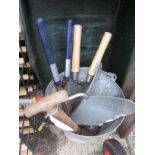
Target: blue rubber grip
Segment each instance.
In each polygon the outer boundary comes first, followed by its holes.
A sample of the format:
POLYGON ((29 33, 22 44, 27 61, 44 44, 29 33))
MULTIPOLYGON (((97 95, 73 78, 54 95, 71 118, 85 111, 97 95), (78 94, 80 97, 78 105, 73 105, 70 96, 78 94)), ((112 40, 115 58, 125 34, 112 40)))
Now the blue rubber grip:
POLYGON ((38 18, 36 22, 40 37, 42 45, 44 49, 45 54, 48 61, 48 64, 50 65, 54 63, 55 63, 52 45, 51 45, 48 33, 45 22, 43 19, 44 18, 38 18))
POLYGON ((73 43, 73 20, 70 19, 69 21, 68 19, 67 28, 66 43, 66 59, 71 59, 71 55, 73 43))

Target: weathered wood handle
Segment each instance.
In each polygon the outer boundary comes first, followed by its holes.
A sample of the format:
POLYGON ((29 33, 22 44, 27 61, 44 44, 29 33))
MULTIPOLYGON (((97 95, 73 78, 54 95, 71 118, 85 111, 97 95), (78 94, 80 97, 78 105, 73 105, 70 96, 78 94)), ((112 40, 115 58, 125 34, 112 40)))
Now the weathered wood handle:
POLYGON ((74 75, 73 75, 73 79, 76 80, 76 78, 78 71, 79 73, 80 63, 80 50, 81 42, 82 30, 82 26, 80 25, 74 25, 74 28, 73 33, 74 31, 73 40, 73 45, 72 60, 72 68, 71 70, 73 74, 76 74, 75 77, 74 79, 74 75))
POLYGON ((102 58, 109 43, 111 39, 112 35, 111 33, 107 32, 105 32, 102 38, 101 42, 97 51, 93 60, 89 69, 88 73, 90 76, 94 76, 97 68, 98 68, 98 66, 101 62, 102 58))
MULTIPOLYGON (((63 103, 63 108, 62 109, 68 114, 72 113, 71 112, 72 106, 70 103, 71 102, 67 102, 67 101, 63 103)), ((57 89, 58 91, 63 90, 62 86, 57 86, 57 89)), ((66 88, 63 89, 68 90, 66 88)), ((65 88, 67 85, 66 83, 65 88)))
POLYGON ((60 109, 59 108, 57 112, 55 112, 56 108, 55 107, 48 111, 49 114, 53 114, 53 116, 62 122, 70 127, 75 131, 73 132, 80 132, 80 129, 78 125, 62 110, 60 109))
POLYGON ((68 100, 68 95, 66 90, 62 90, 57 92, 56 92, 48 96, 43 97, 41 100, 36 103, 29 104, 24 110, 24 114, 26 117, 30 117, 40 112, 46 112, 50 109, 51 109, 57 105, 68 100))

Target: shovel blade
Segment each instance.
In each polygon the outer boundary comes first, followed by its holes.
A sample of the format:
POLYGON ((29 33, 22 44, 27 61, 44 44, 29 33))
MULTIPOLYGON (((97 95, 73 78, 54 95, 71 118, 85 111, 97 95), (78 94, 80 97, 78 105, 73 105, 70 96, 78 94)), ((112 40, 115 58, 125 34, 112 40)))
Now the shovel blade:
POLYGON ((98 125, 110 119, 113 119, 121 115, 122 115, 126 116, 131 114, 134 113, 135 109, 134 104, 132 101, 125 99, 113 97, 94 96, 92 96, 87 99, 89 100, 83 100, 81 104, 77 107, 71 115, 71 117, 77 124, 84 125, 88 125, 93 126, 98 125))

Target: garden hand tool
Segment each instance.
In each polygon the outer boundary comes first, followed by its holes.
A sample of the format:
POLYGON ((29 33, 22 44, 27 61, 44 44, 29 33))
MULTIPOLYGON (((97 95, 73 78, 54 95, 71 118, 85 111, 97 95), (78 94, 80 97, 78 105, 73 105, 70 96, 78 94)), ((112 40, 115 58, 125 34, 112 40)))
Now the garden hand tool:
MULTIPOLYGON (((39 133, 41 131, 42 131, 43 128, 46 124, 46 119, 49 117, 52 122, 58 127, 65 130, 70 131, 74 131, 71 127, 67 126, 64 122, 64 119, 63 120, 61 115, 65 115, 64 117, 66 117, 65 113, 64 112, 59 110, 60 111, 55 111, 60 114, 56 114, 56 113, 52 115, 55 116, 57 118, 59 118, 57 119, 56 119, 49 114, 47 113, 45 116, 44 120, 38 128, 39 133), (62 120, 63 122, 59 121, 60 120, 58 119, 62 120)), ((19 104, 21 105, 25 105, 23 106, 30 104, 35 104, 41 100, 42 96, 36 96, 34 97, 30 98, 32 99, 19 99, 19 104)), ((70 121, 70 117, 69 120, 66 121, 70 121)), ((67 118, 65 119, 68 119, 68 115, 67 118)))
MULTIPOLYGON (((65 66, 64 79, 65 83, 64 81, 64 89, 68 90, 68 81, 70 81, 71 64, 71 57, 73 45, 73 20, 69 19, 67 22, 67 27, 66 42, 66 53, 65 66)), ((68 102, 67 101, 66 108, 67 114, 70 114, 72 110, 72 107, 70 103, 68 102)))
POLYGON ((76 81, 77 79, 78 74, 80 67, 80 50, 81 42, 82 30, 82 26, 80 25, 74 25, 74 29, 73 42, 73 46, 72 61, 72 73, 73 81, 76 81))
POLYGON ((119 116, 126 115, 127 115, 133 112, 134 103, 131 101, 126 99, 114 97, 106 96, 89 96, 87 100, 85 99, 83 99, 80 105, 74 110, 70 116, 77 124, 81 125, 85 125, 96 126, 103 122, 104 122, 107 120, 112 119, 119 116))
MULTIPOLYGON (((92 89, 91 88, 95 83, 95 82, 98 78, 99 74, 100 75, 99 73, 102 68, 101 59, 102 61, 103 56, 108 45, 112 36, 112 34, 108 32, 105 32, 103 36, 100 44, 98 49, 92 62, 89 68, 86 81, 83 86, 83 89, 86 93, 90 92, 88 91, 92 89)), ((82 100, 81 102, 83 102, 82 100)))
POLYGON ((73 131, 76 132, 80 132, 80 129, 76 123, 64 112, 62 111, 64 110, 59 109, 57 105, 65 101, 67 101, 67 92, 64 90, 60 90, 62 91, 56 92, 48 96, 46 96, 42 98, 38 101, 35 103, 31 103, 26 106, 24 110, 24 114, 26 117, 30 117, 40 112, 46 112, 50 115, 50 119, 55 123, 55 125, 65 130, 73 131), (55 104, 57 106, 52 105, 51 103, 55 104))
POLYGON ((103 36, 100 44, 98 49, 92 62, 89 68, 87 79, 87 81, 86 79, 87 83, 90 83, 92 79, 95 74, 96 70, 100 64, 106 49, 111 39, 112 35, 111 33, 107 32, 105 32, 103 36))
MULTIPOLYGON (((62 82, 61 84, 61 79, 60 79, 57 67, 55 60, 54 51, 51 44, 49 37, 47 28, 46 27, 45 22, 43 18, 38 18, 36 22, 38 30, 42 45, 44 49, 45 55, 47 59, 48 63, 50 67, 51 72, 53 76, 54 83, 57 89, 58 90, 62 90, 63 88, 61 86, 62 82)), ((64 106, 64 110, 68 113, 69 113, 68 111, 69 107, 67 103, 66 102, 62 105, 64 106)))
POLYGON ((44 22, 43 18, 38 18, 36 22, 37 26, 41 41, 42 45, 44 49, 45 54, 48 61, 48 63, 50 67, 53 77, 55 85, 57 86, 61 85, 61 81, 59 75, 56 63, 55 64, 54 52, 51 44, 50 41, 48 34, 47 27, 46 29, 45 20, 44 22))
POLYGON ((80 83, 82 82, 78 81, 78 84, 80 84, 84 86, 82 87, 85 92, 88 93, 91 88, 94 84, 99 75, 99 73, 102 68, 101 59, 102 61, 103 56, 108 45, 111 39, 112 34, 108 32, 105 32, 102 38, 101 42, 97 51, 89 68, 86 81, 85 83, 80 83), (93 82, 92 80, 93 78, 93 82))
POLYGON ((65 89, 45 97, 36 104, 32 104, 28 105, 24 111, 26 116, 30 116, 34 115, 39 112, 44 111, 48 111, 57 105, 58 105, 62 102, 72 100, 79 97, 84 97, 83 101, 75 110, 71 115, 71 117, 77 124, 81 125, 96 126, 107 121, 107 120, 116 118, 117 117, 124 115, 128 115, 133 112, 134 107, 134 103, 132 101, 125 99, 113 97, 103 96, 89 96, 89 97, 84 93, 80 93, 70 96, 69 97, 65 89))
POLYGON ((81 44, 82 30, 82 26, 80 25, 76 25, 78 24, 74 25, 73 30, 73 44, 72 59, 72 64, 71 68, 72 76, 72 80, 70 80, 67 88, 69 93, 70 93, 70 95, 77 93, 81 88, 81 86, 79 85, 77 85, 78 74, 80 70, 80 48, 81 44), (78 88, 73 90, 74 89, 71 88, 78 88), (70 91, 71 90, 73 91, 70 91))

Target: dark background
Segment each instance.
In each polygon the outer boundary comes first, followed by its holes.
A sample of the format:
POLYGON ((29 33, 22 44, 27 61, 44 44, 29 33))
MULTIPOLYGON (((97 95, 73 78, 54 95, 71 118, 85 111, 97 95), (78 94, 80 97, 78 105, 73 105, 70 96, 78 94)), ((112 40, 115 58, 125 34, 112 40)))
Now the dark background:
POLYGON ((67 24, 67 20, 72 17, 75 21, 75 23, 82 24, 83 28, 82 38, 81 53, 81 66, 90 66, 91 62, 101 40, 103 33, 106 31, 112 32, 113 36, 112 40, 110 43, 102 61, 103 63, 103 70, 116 73, 118 77, 117 82, 122 87, 123 82, 134 59, 135 32, 135 0, 94 0, 96 1, 81 0, 20 0, 20 17, 24 31, 25 39, 26 44, 29 58, 31 65, 40 83, 42 88, 45 89, 52 77, 50 70, 45 57, 43 51, 37 31, 35 22, 38 17, 42 17, 45 19, 48 30, 55 54, 57 64, 59 72, 61 72, 64 70, 65 62, 65 43, 67 24))

